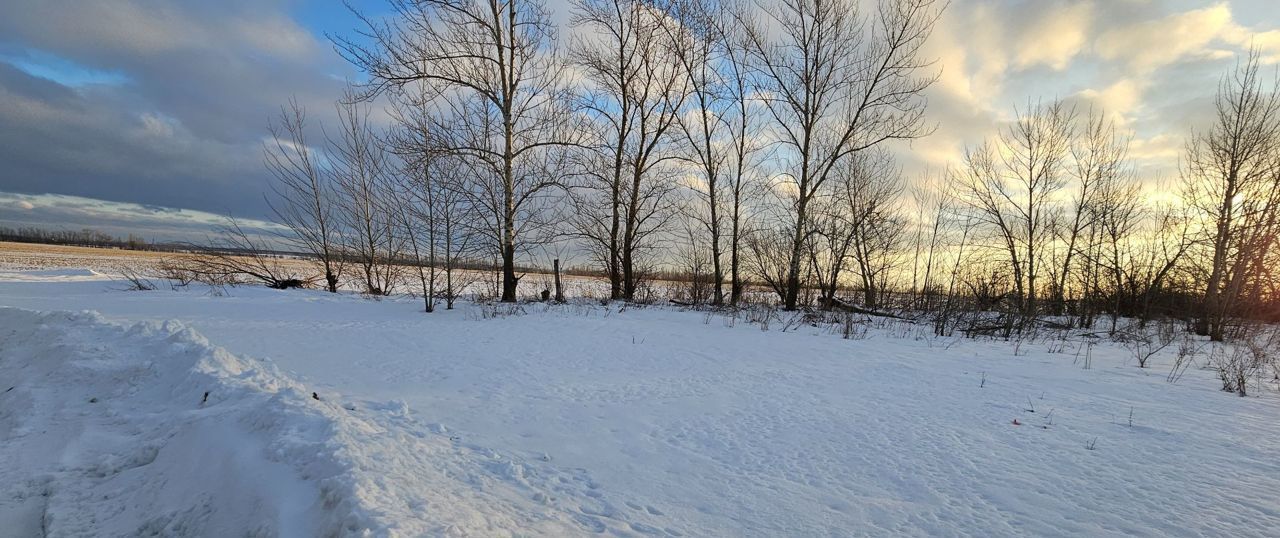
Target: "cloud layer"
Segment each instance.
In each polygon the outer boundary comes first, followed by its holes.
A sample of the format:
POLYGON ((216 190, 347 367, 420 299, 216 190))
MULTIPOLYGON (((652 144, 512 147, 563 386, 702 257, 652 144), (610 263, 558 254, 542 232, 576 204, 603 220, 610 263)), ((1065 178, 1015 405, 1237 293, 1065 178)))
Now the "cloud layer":
POLYGON ((1235 57, 1256 46, 1268 63, 1280 63, 1280 14, 1268 0, 1205 1, 1101 0, 955 0, 937 29, 928 47, 943 68, 940 80, 929 92, 931 117, 939 124, 937 134, 900 153, 912 170, 940 169, 959 158, 964 148, 994 134, 1015 112, 1038 100, 1067 99, 1083 110, 1100 109, 1135 134, 1133 158, 1147 181, 1174 176, 1182 140, 1196 125, 1204 125, 1211 110, 1209 104, 1220 76, 1233 66, 1235 57))
MULTIPOLYGON (((268 121, 283 102, 294 96, 320 120, 328 116, 346 78, 357 76, 331 49, 321 31, 351 32, 358 23, 331 2, 299 3, 283 0, 170 1, 146 0, 10 0, 0 5, 0 184, 0 191, 30 194, 46 193, 261 218, 266 215, 261 145, 268 121)), ((1134 155, 1145 178, 1174 175, 1182 138, 1205 117, 1218 77, 1250 46, 1258 47, 1270 63, 1280 62, 1280 17, 1269 0, 953 0, 928 47, 943 72, 929 94, 931 119, 939 125, 936 134, 899 151, 909 174, 941 169, 969 146, 992 134, 1029 100, 1062 98, 1104 110, 1135 135, 1134 155)), ((2 218, 16 223, 56 197, 11 198, 2 218)), ((91 225, 103 215, 64 201, 56 215, 72 226, 91 225)), ((563 16, 568 0, 552 0, 548 6, 563 16)), ((165 218, 163 211, 146 218, 165 218)))
POLYGON ((0 191, 62 194, 261 217, 265 214, 262 192, 266 175, 262 165, 262 140, 268 119, 291 95, 324 114, 341 90, 342 78, 351 74, 323 40, 292 19, 284 2, 260 1, 197 2, 17 0, 0 6, 0 151, 0 191))

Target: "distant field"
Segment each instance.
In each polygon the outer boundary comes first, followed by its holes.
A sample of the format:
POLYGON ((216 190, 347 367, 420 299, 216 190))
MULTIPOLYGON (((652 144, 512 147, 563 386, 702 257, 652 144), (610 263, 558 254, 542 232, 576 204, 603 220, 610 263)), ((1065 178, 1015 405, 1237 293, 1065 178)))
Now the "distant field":
MULTIPOLYGON (((0 269, 21 270, 74 268, 85 268, 106 274, 119 275, 123 268, 137 272, 148 273, 158 268, 163 260, 178 258, 191 255, 182 253, 150 251, 27 243, 0 242, 0 269)), ((308 271, 311 265, 307 260, 282 258, 279 263, 297 265, 300 272, 308 271)))
MULTIPOLYGON (((100 248, 0 241, 0 270, 19 271, 49 269, 83 268, 118 277, 125 269, 151 276, 157 271, 163 260, 190 255, 181 253, 100 248)), ((604 298, 608 296, 607 280, 599 277, 566 274, 561 277, 566 297, 604 298)), ((461 271, 457 281, 466 283, 467 293, 497 294, 495 273, 485 271, 461 271)), ((521 278, 520 296, 532 296, 553 286, 552 274, 530 271, 521 278)), ((651 293, 662 300, 682 297, 689 284, 685 282, 662 280, 649 281, 651 293)), ((318 276, 319 272, 312 261, 298 258, 281 258, 278 263, 296 266, 298 273, 304 276, 318 276)), ((400 293, 414 293, 419 287, 411 268, 406 266, 402 281, 395 290, 400 293)), ((750 285, 745 294, 750 302, 770 301, 774 295, 762 286, 750 285)))
MULTIPOLYGON (((179 253, 25 243, 6 242, 0 241, 0 270, 19 271, 49 269, 83 268, 110 275, 118 275, 125 269, 148 274, 159 268, 163 260, 188 255, 179 253)), ((608 294, 606 282, 598 277, 565 275, 561 278, 567 295, 575 297, 601 297, 608 294)), ((531 295, 551 286, 552 276, 541 273, 528 273, 521 279, 520 294, 531 295)), ((485 293, 495 275, 482 271, 464 271, 459 280, 470 283, 468 293, 485 293)), ((314 264, 307 259, 279 259, 282 264, 296 265, 299 273, 308 276, 316 272, 314 264)), ((406 268, 404 281, 396 288, 400 292, 411 292, 418 289, 410 268, 406 268)), ((654 283, 655 294, 670 294, 669 287, 679 287, 681 283, 660 281, 654 283)))
POLYGON ((109 273, 116 272, 122 265, 137 268, 155 267, 164 256, 171 256, 175 254, 156 252, 27 243, 0 242, 0 269, 23 270, 65 268, 87 268, 100 272, 109 273))

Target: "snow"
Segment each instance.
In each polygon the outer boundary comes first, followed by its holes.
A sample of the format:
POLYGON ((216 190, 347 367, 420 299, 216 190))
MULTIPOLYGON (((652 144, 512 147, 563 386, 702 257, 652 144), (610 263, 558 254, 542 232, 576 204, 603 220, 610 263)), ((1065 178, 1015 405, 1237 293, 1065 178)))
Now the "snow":
POLYGON ((306 536, 346 534, 375 529, 393 533, 499 535, 523 529, 553 534, 569 533, 568 517, 526 502, 509 480, 492 480, 483 474, 483 465, 519 466, 496 453, 477 454, 440 436, 426 437, 401 405, 362 411, 353 405, 319 400, 268 363, 235 357, 178 322, 142 322, 123 328, 92 313, 44 313, 7 308, 0 310, 4 348, 0 355, 0 378, 16 383, 4 396, 0 427, 9 457, 0 469, 0 482, 18 485, 11 498, 0 502, 0 521, 34 536, 41 528, 49 535, 111 535, 306 536))
POLYGON ((950 536, 1271 535, 1280 523, 1280 424, 1275 390, 1244 399, 1222 392, 1212 372, 1193 367, 1177 384, 1166 383, 1172 348, 1140 370, 1122 347, 1105 343, 1008 342, 933 338, 928 328, 893 322, 846 341, 827 327, 804 325, 784 333, 776 320, 767 331, 738 318, 661 308, 525 305, 509 316, 477 304, 424 315, 418 301, 254 288, 129 292, 110 280, 10 271, 0 275, 0 305, 19 308, 0 310, 0 384, 16 387, 0 396, 0 483, 21 485, 0 501, 0 526, 21 535, 140 534, 256 535, 823 536, 941 535, 950 536))
POLYGON ((19 282, 51 282, 94 281, 111 280, 110 276, 88 268, 72 268, 29 270, 8 270, 0 268, 0 281, 19 282))

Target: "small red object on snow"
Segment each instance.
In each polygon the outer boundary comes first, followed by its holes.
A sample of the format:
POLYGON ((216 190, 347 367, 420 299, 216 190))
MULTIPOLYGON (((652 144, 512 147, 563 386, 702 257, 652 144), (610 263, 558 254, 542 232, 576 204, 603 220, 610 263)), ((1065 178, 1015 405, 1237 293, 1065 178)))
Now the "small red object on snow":
POLYGON ((1021 425, 1021 424, 1015 417, 1012 422, 1013 425, 1021 425))

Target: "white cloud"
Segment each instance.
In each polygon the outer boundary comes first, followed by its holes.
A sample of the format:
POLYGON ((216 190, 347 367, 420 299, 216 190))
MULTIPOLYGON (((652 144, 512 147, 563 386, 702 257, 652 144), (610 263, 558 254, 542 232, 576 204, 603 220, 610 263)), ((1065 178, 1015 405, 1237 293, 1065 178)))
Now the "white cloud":
POLYGON ((1280 63, 1280 30, 1272 30, 1264 32, 1254 33, 1247 36, 1245 46, 1255 46, 1263 53, 1265 62, 1270 63, 1280 63))
POLYGON ((1058 71, 1065 70, 1076 56, 1085 49, 1093 19, 1094 7, 1093 2, 1058 3, 1060 4, 1039 10, 1038 17, 1026 23, 1018 34, 1013 65, 1021 69, 1044 65, 1058 71))
POLYGON ((1105 60, 1121 62, 1137 73, 1148 73, 1178 61, 1187 56, 1199 55, 1211 58, 1219 52, 1209 46, 1220 41, 1223 36, 1236 32, 1238 27, 1233 23, 1230 6, 1224 2, 1209 7, 1174 14, 1155 20, 1143 21, 1130 25, 1113 28, 1100 35, 1095 44, 1095 52, 1105 60))
POLYGON ((1119 125, 1123 126, 1132 122, 1142 106, 1144 93, 1147 89, 1148 83, 1145 79, 1123 78, 1100 90, 1087 89, 1077 93, 1076 98, 1085 102, 1096 110, 1106 113, 1108 117, 1119 125))

